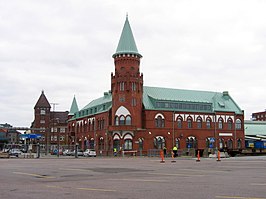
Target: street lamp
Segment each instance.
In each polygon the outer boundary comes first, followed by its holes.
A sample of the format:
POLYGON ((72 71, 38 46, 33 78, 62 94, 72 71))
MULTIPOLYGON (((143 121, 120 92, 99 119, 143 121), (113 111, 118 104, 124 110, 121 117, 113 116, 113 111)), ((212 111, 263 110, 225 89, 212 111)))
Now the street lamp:
MULTIPOLYGON (((52 125, 53 129, 53 138, 54 140, 54 136, 55 128, 54 130, 55 126, 55 120, 54 122, 55 119, 59 119, 60 118, 55 118, 55 106, 60 104, 56 103, 49 103, 52 105, 53 109, 53 116, 52 121, 53 119, 52 125)), ((59 158, 59 153, 60 139, 60 129, 57 133, 57 155, 59 158)))
POLYGON ((173 139, 173 143, 172 146, 173 144, 172 149, 174 147, 175 143, 175 129, 174 128, 175 124, 174 126, 175 122, 175 111, 173 111, 173 131, 172 135, 173 139))

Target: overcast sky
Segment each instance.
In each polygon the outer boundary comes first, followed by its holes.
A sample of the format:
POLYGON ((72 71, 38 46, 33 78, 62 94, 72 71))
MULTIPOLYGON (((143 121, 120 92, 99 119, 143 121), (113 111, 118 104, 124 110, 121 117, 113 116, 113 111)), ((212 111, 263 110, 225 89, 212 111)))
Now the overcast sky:
POLYGON ((9 123, 14 126, 24 126, 29 127, 34 117, 34 107, 43 89, 50 103, 57 103, 56 112, 69 110, 74 94, 81 109, 92 100, 102 96, 104 92, 110 90, 110 76, 114 69, 112 54, 115 52, 127 13, 139 52, 143 55, 140 68, 144 75, 144 86, 150 86, 197 90, 201 90, 222 92, 227 91, 245 112, 245 119, 250 119, 252 112, 264 111, 266 96, 265 88, 266 60, 266 1, 260 0, 225 0, 221 1, 211 0, 207 1, 191 0, 97 0, 0 0, 0 123, 9 123))

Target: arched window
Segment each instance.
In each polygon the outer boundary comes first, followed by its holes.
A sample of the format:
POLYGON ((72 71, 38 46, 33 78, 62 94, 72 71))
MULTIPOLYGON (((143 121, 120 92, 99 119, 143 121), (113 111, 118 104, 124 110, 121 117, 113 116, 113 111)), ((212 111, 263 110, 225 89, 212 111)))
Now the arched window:
POLYGON ((219 148, 222 149, 224 148, 224 139, 220 138, 219 141, 219 148))
POLYGON ((140 138, 138 139, 139 143, 139 151, 142 151, 143 150, 143 146, 144 138, 140 138))
POLYGON ((189 148, 197 148, 197 142, 196 137, 192 136, 191 136, 187 138, 186 141, 186 147, 189 148))
POLYGON ((188 128, 192 128, 192 118, 188 118, 187 120, 188 128))
POLYGON ((236 129, 239 129, 237 130, 241 129, 242 123, 240 119, 237 119, 236 122, 236 129))
POLYGON ((117 149, 117 153, 120 149, 120 137, 116 134, 113 138, 113 149, 117 149))
POLYGON ((155 123, 156 127, 160 128, 164 127, 164 117, 163 119, 161 115, 157 116, 157 118, 155 119, 155 123))
POLYGON ((93 118, 92 123, 92 131, 96 130, 95 129, 95 120, 93 118))
POLYGON ((233 149, 233 143, 232 139, 229 139, 227 143, 227 148, 229 149, 233 149))
POLYGON ((201 129, 202 127, 202 121, 201 117, 198 117, 197 120, 197 128, 201 129))
POLYGON ((218 127, 219 129, 223 129, 223 119, 221 118, 219 118, 218 123, 218 127))
POLYGON ((95 145, 94 142, 95 144, 94 139, 95 138, 91 138, 89 142, 89 147, 90 149, 94 149, 95 145))
POLYGON ((131 116, 127 115, 129 116, 126 116, 126 125, 131 125, 131 116))
POLYGON ((212 119, 208 118, 207 117, 206 124, 207 129, 210 129, 211 127, 211 120, 212 119))
POLYGON ((131 139, 127 139, 125 140, 124 141, 124 149, 127 150, 132 150, 133 146, 132 148, 132 140, 131 139))
POLYGON ((115 126, 118 126, 119 124, 119 117, 117 116, 115 116, 115 126))
POLYGON ((180 139, 178 138, 177 137, 175 141, 175 145, 179 150, 180 148, 180 139))
POLYGON ((157 149, 163 149, 163 148, 165 145, 165 141, 164 137, 160 136, 158 136, 154 138, 154 147, 157 149))
POLYGON ((88 124, 88 131, 91 131, 91 121, 89 119, 88 124))
POLYGON ((177 126, 178 128, 182 128, 182 118, 180 117, 178 117, 177 122, 177 126))
POLYGON ((206 147, 209 148, 214 148, 215 143, 215 139, 212 137, 208 137, 210 138, 206 138, 206 147))
POLYGON ((120 116, 119 121, 119 125, 125 125, 125 118, 122 114, 122 116, 120 116))
POLYGON ((104 150, 104 139, 105 138, 101 137, 99 139, 98 149, 100 150, 104 150))
POLYGON ((229 118, 227 122, 228 124, 228 130, 231 130, 233 126, 233 122, 231 118, 229 118))
POLYGON ((237 141, 237 148, 240 149, 242 148, 242 141, 243 140, 239 139, 237 141))

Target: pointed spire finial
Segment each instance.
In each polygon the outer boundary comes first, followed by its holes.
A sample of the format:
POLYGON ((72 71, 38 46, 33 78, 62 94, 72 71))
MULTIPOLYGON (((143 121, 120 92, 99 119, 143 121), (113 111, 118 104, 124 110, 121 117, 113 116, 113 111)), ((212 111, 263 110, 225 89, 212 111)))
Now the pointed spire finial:
POLYGON ((136 55, 141 58, 142 57, 140 53, 139 55, 137 48, 132 31, 128 20, 128 12, 126 15, 126 19, 124 25, 119 41, 116 51, 116 52, 113 56, 114 59, 115 57, 115 56, 123 54, 131 54, 136 55))

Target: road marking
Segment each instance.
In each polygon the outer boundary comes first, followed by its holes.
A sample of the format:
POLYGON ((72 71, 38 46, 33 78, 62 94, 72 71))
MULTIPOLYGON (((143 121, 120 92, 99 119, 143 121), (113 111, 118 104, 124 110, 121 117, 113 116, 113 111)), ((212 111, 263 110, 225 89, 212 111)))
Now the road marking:
POLYGON ((116 192, 116 190, 102 189, 88 188, 77 188, 75 189, 82 190, 95 191, 108 192, 116 192))
POLYGON ((179 170, 189 171, 193 171, 202 172, 211 173, 209 172, 215 173, 219 172, 220 173, 228 173, 228 171, 213 170, 204 170, 190 169, 181 169, 179 170))
POLYGON ((81 188, 67 187, 54 186, 50 185, 46 185, 46 187, 51 188, 63 189, 65 188, 70 189, 68 188, 80 190, 92 191, 107 192, 116 192, 116 190, 108 189, 104 189, 90 188, 81 188))
POLYGON ((266 199, 266 198, 262 198, 252 197, 248 197, 234 196, 215 196, 215 198, 231 199, 266 199))
POLYGON ((12 172, 15 174, 24 175, 37 177, 42 178, 56 178, 52 176, 47 176, 36 174, 31 173, 17 172, 12 172))
POLYGON ((256 186, 266 186, 266 183, 251 183, 251 185, 256 186))
POLYGON ((111 180, 118 181, 127 181, 142 182, 166 182, 166 180, 152 180, 138 179, 107 179, 109 180, 113 181, 111 180))
POLYGON ((191 176, 202 177, 206 175, 199 175, 197 174, 193 175, 195 174, 190 174, 176 173, 148 173, 146 174, 154 175, 158 175, 173 176, 189 176, 189 177, 191 176))
POLYGON ((59 170, 72 171, 81 171, 85 172, 83 171, 90 172, 88 171, 92 172, 90 170, 84 169, 71 169, 63 168, 59 168, 59 170))

